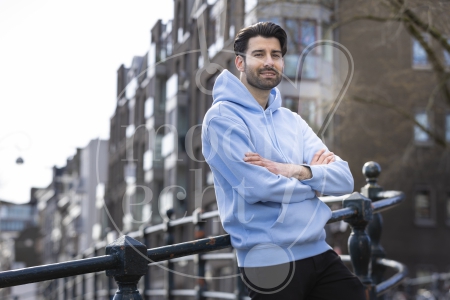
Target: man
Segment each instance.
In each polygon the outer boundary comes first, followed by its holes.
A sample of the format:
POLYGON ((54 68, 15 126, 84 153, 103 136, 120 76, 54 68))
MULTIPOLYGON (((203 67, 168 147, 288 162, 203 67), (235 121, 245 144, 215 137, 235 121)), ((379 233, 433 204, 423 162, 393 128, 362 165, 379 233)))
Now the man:
POLYGON ((224 229, 231 235, 232 246, 236 249, 238 264, 252 299, 305 299, 354 300, 365 299, 363 285, 343 264, 339 257, 325 241, 324 226, 331 216, 331 210, 317 198, 316 194, 342 195, 353 191, 353 178, 346 162, 331 153, 301 117, 287 109, 281 107, 281 96, 276 86, 281 82, 284 65, 283 57, 286 53, 287 35, 281 27, 271 22, 263 22, 244 28, 237 34, 234 45, 236 66, 240 73, 239 79, 225 69, 218 77, 213 90, 214 103, 205 116, 202 131, 203 154, 213 173, 218 207, 224 229))

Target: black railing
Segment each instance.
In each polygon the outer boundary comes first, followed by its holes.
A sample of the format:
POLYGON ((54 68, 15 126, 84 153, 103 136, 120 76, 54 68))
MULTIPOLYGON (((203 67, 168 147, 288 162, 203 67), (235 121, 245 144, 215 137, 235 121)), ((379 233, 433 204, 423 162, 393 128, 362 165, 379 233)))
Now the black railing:
MULTIPOLYGON (((214 298, 221 299, 250 299, 245 295, 243 283, 236 273, 236 287, 234 293, 207 290, 206 284, 205 267, 207 261, 218 260, 232 260, 236 266, 234 253, 223 253, 203 254, 205 253, 231 247, 230 236, 226 235, 211 237, 173 245, 173 227, 189 223, 195 224, 197 233, 204 233, 204 221, 219 216, 217 211, 202 213, 197 210, 193 215, 176 220, 170 220, 170 216, 164 223, 146 228, 123 236, 106 246, 106 255, 41 266, 2 272, 0 274, 0 289, 18 285, 92 273, 93 289, 90 295, 86 292, 86 276, 81 277, 81 299, 98 299, 102 297, 117 299, 142 299, 138 289, 138 283, 141 277, 145 276, 143 291, 144 298, 149 300, 151 296, 164 296, 167 300, 177 296, 194 296, 198 299, 214 298), (167 272, 165 288, 157 289, 150 289, 149 266, 160 264, 163 260, 170 271, 176 261, 195 261, 197 266, 197 285, 195 289, 174 289, 173 272, 167 272), (165 232, 167 246, 149 249, 134 238, 141 238, 147 242, 150 235, 157 232, 165 232), (101 271, 105 271, 110 280, 107 288, 98 289, 98 277, 101 271), (116 283, 119 289, 113 290, 111 277, 116 283)), ((382 222, 380 212, 399 204, 404 198, 403 193, 395 191, 384 191, 376 182, 381 170, 377 163, 369 162, 362 167, 368 183, 358 192, 340 197, 321 197, 322 202, 329 203, 342 201, 342 209, 334 210, 328 224, 342 220, 350 224, 352 232, 349 238, 349 255, 341 255, 343 261, 351 261, 354 272, 366 286, 368 299, 373 300, 380 296, 403 281, 407 273, 405 266, 401 263, 386 259, 384 251, 380 244, 382 222), (386 268, 393 268, 397 273, 387 280, 382 279, 386 268)), ((79 289, 74 289, 75 279, 64 283, 72 287, 71 291, 64 289, 64 299, 73 298, 79 289)), ((95 256, 103 244, 88 251, 95 256)))

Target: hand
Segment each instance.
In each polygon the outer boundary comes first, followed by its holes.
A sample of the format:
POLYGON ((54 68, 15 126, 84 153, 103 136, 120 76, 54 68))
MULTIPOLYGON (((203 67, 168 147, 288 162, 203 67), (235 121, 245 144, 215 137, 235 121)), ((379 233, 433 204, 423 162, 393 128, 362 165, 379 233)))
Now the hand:
POLYGON ((333 152, 331 152, 325 153, 325 149, 321 149, 314 155, 310 163, 310 165, 317 165, 328 164, 335 161, 335 156, 333 152))
POLYGON ((244 161, 251 164, 260 166, 264 167, 272 173, 277 175, 281 175, 289 178, 293 177, 299 180, 304 180, 312 178, 312 174, 310 168, 299 165, 282 163, 278 163, 262 157, 257 153, 249 152, 245 154, 244 161))
POLYGON ((295 165, 292 164, 278 163, 262 157, 257 153, 250 152, 246 152, 248 153, 245 153, 244 161, 251 164, 256 165, 263 167, 267 169, 271 172, 277 175, 282 175, 289 178, 294 176, 295 170, 295 165))

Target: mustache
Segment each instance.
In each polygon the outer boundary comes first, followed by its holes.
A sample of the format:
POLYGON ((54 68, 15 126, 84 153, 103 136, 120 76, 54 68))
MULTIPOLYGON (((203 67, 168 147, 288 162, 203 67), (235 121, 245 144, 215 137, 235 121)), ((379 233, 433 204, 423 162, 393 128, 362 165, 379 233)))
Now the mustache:
POLYGON ((280 72, 274 68, 270 67, 266 67, 261 69, 260 68, 259 73, 266 71, 271 71, 276 73, 277 75, 281 73, 280 72))

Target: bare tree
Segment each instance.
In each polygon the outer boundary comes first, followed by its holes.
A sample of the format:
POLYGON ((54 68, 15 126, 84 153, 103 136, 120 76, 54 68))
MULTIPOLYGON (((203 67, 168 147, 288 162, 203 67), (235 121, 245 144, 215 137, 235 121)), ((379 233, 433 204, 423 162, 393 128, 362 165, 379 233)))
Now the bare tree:
MULTIPOLYGON (((398 38, 398 31, 405 30, 412 38, 418 42, 425 52, 433 72, 434 87, 429 90, 426 111, 432 110, 438 103, 450 109, 450 75, 445 60, 445 55, 450 55, 450 17, 447 12, 450 11, 450 1, 404 0, 377 0, 375 1, 352 1, 352 6, 348 5, 337 10, 335 15, 340 17, 332 26, 333 29, 338 29, 348 25, 354 26, 363 20, 373 22, 374 27, 382 26, 391 29, 391 37, 386 39, 386 43, 393 42, 398 38)), ((442 136, 436 128, 429 128, 418 122, 410 109, 406 109, 391 97, 381 97, 373 94, 369 97, 361 95, 368 90, 360 86, 355 89, 361 91, 348 97, 349 100, 379 106, 392 111, 399 117, 409 121, 429 135, 434 142, 444 148, 448 148, 448 143, 442 136)), ((406 80, 408 75, 403 70, 399 71, 392 69, 388 76, 393 80, 406 80)), ((403 88, 407 89, 414 89, 418 87, 410 85, 403 88)))

